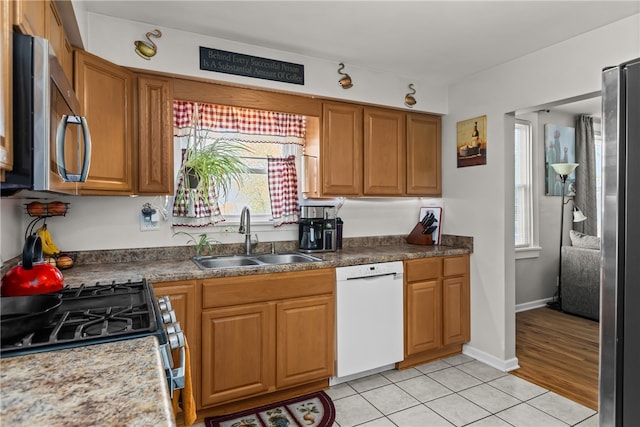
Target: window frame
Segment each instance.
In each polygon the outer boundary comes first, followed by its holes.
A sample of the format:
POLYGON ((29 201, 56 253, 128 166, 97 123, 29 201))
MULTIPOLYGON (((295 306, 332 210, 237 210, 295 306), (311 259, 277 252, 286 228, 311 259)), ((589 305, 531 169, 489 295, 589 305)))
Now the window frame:
POLYGON ((520 165, 525 165, 528 170, 524 171, 524 175, 528 183, 524 186, 529 188, 528 194, 529 194, 527 206, 524 208, 528 215, 524 220, 527 224, 526 226, 528 238, 525 244, 515 245, 515 217, 518 213, 515 207, 516 179, 516 174, 515 165, 519 163, 514 160, 514 239, 515 255, 516 259, 534 258, 539 257, 541 249, 539 245, 538 208, 538 186, 537 184, 539 176, 538 144, 534 144, 535 138, 535 128, 532 121, 516 118, 514 128, 514 144, 521 140, 515 136, 518 131, 518 128, 524 126, 528 131, 524 142, 526 146, 523 153, 514 146, 514 156, 520 151, 521 160, 520 165))
MULTIPOLYGON (((267 226, 273 228, 274 221, 271 213, 263 214, 251 212, 251 225, 262 226, 267 226)), ((296 160, 296 169, 298 173, 298 200, 299 204, 303 204, 301 182, 301 165, 303 153, 302 149, 294 153, 296 160)), ((221 212, 226 220, 211 227, 223 227, 227 225, 233 225, 240 224, 240 212, 236 213, 221 212)), ((263 169, 248 168, 246 174, 250 174, 263 175, 267 176, 268 172, 267 166, 263 169)), ((277 228, 284 230, 297 228, 298 224, 283 224, 277 228)), ((249 155, 242 157, 249 158, 255 158, 264 159, 266 164, 267 158, 268 157, 249 155)))

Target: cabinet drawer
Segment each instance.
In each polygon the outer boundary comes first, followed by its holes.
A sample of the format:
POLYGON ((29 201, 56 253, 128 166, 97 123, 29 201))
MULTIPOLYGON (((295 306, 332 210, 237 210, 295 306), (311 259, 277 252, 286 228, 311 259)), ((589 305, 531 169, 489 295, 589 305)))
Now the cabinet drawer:
POLYGON ((446 277, 450 276, 463 275, 467 273, 468 269, 468 256, 458 256, 456 257, 450 257, 444 258, 443 263, 444 276, 446 277))
POLYGON ((407 282, 411 282, 428 279, 437 278, 441 277, 442 267, 442 258, 438 257, 410 260, 405 261, 405 274, 407 282))
POLYGON ((203 308, 211 308, 276 300, 334 293, 335 285, 335 269, 319 269, 315 270, 253 275, 209 279, 203 280, 203 308))

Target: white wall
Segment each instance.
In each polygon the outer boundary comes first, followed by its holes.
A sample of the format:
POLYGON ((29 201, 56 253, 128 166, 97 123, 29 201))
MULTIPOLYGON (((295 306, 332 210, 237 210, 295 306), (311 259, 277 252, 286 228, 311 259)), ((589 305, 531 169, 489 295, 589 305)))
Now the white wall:
POLYGON ((515 364, 515 267, 513 233, 514 216, 513 201, 514 183, 513 164, 513 115, 507 114, 526 108, 601 90, 601 69, 640 56, 640 15, 636 15, 478 74, 449 88, 449 114, 443 118, 443 194, 447 209, 447 222, 443 227, 446 232, 474 236, 474 252, 471 269, 471 320, 472 330, 469 351, 490 356, 509 365, 515 364), (487 114, 488 142, 487 166, 456 168, 455 147, 455 122, 487 114))
POLYGON ((411 81, 407 81, 407 77, 372 71, 348 65, 345 70, 352 78, 354 85, 351 89, 343 90, 337 83, 340 77, 337 71, 340 60, 332 61, 262 48, 226 40, 160 27, 162 37, 153 41, 158 45, 158 53, 149 61, 140 58, 134 51, 133 41, 143 39, 146 32, 153 30, 157 26, 90 13, 87 15, 88 31, 88 41, 85 48, 90 52, 120 65, 136 68, 153 70, 284 91, 364 102, 401 108, 405 108, 404 97, 408 91, 408 84, 413 83, 417 92, 415 96, 418 101, 413 110, 442 114, 447 114, 447 94, 445 86, 432 83, 419 76, 411 76, 411 81), (304 65, 305 77, 305 85, 290 84, 213 72, 199 69, 199 50, 200 46, 275 59, 304 65))
MULTIPOLYGON (((57 245, 64 251, 68 251, 175 246, 185 244, 188 238, 181 235, 173 237, 174 231, 185 231, 196 235, 204 232, 222 243, 244 243, 244 236, 237 233, 238 222, 226 222, 214 228, 210 227, 202 229, 171 228, 170 223, 161 220, 159 230, 140 232, 139 215, 144 202, 162 208, 162 197, 82 197, 45 195, 48 201, 57 200, 71 203, 67 216, 47 218, 47 225, 57 245)), ((344 221, 343 237, 408 234, 417 222, 420 206, 442 206, 440 199, 405 198, 388 200, 364 199, 360 200, 346 199, 338 214, 344 221)), ((24 232, 31 218, 25 213, 23 204, 29 200, 2 199, 2 253, 7 255, 4 260, 10 259, 21 252, 24 241, 24 232)), ((260 241, 297 240, 298 226, 290 225, 275 229, 271 226, 252 224, 252 233, 257 233, 260 241)))

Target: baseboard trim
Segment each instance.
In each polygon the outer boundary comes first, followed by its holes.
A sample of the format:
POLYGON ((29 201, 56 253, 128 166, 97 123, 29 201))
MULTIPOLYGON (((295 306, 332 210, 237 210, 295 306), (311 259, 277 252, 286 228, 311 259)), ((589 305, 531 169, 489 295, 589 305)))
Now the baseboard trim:
POLYGON ((552 301, 554 299, 552 298, 545 298, 547 299, 543 299, 515 305, 515 311, 516 313, 529 310, 538 308, 546 306, 548 302, 552 301))
POLYGON ((503 372, 508 372, 519 368, 518 359, 515 357, 507 360, 498 358, 490 354, 473 347, 467 344, 463 345, 463 354, 467 355, 499 370, 503 372))

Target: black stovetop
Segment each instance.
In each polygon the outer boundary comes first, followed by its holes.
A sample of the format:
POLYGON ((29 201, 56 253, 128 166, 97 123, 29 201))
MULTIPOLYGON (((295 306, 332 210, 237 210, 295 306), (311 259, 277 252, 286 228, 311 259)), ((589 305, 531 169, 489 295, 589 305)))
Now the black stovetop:
POLYGON ((136 282, 131 282, 89 285, 71 288, 67 287, 56 294, 61 297, 62 303, 56 312, 50 324, 13 342, 3 343, 0 347, 0 357, 7 357, 62 349, 146 336, 154 334, 160 337, 163 329, 153 290, 146 280, 136 282))

